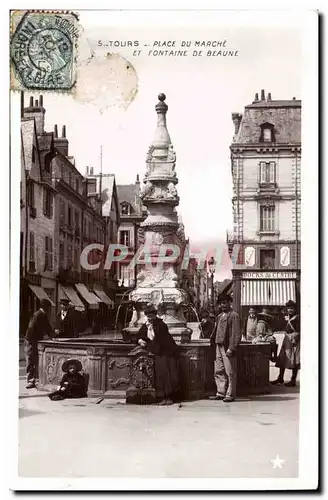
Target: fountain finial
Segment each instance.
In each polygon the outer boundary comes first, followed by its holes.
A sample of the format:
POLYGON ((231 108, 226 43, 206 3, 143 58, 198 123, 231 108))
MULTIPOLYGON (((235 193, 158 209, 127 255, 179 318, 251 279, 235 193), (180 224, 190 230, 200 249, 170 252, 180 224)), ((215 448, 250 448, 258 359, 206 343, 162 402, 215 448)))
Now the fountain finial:
POLYGON ((166 114, 168 107, 165 101, 166 96, 163 92, 158 95, 159 102, 156 104, 155 109, 158 115, 158 119, 157 126, 153 140, 152 145, 158 148, 167 148, 171 144, 171 140, 167 129, 166 122, 166 114))

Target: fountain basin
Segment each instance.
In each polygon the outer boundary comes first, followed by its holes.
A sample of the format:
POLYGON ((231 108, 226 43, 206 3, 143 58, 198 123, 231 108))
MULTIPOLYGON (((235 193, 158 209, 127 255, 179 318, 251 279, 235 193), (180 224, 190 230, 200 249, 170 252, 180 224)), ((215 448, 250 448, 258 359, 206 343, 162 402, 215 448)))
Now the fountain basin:
MULTIPOLYGON (((77 338, 61 340, 43 340, 38 343, 39 359, 39 389, 52 391, 59 383, 63 374, 61 369, 63 362, 70 358, 76 358, 81 361, 83 369, 88 378, 88 395, 92 397, 100 397, 126 400, 128 392, 136 386, 135 380, 136 370, 142 370, 141 363, 151 366, 148 370, 153 370, 151 359, 147 361, 151 356, 146 351, 136 352, 136 344, 117 340, 113 341, 99 338, 87 339, 77 338)), ((201 399, 215 393, 214 376, 214 350, 207 339, 198 339, 179 345, 180 355, 180 365, 181 395, 183 400, 201 399)), ((238 360, 237 395, 264 394, 270 392, 269 381, 270 344, 239 344, 237 353, 238 360)), ((147 391, 154 389, 153 383, 147 382, 147 391)))

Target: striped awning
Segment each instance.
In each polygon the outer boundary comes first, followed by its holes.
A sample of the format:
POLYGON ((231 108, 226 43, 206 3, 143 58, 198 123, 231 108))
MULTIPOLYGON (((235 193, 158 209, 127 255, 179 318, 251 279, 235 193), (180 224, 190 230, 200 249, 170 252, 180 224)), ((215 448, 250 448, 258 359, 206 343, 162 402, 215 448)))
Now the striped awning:
POLYGON ((59 289, 59 299, 67 297, 71 302, 76 309, 82 311, 86 310, 85 309, 83 302, 82 302, 77 293, 72 287, 66 286, 61 286, 59 289), (65 295, 63 297, 63 291, 65 295))
POLYGON ((94 292, 104 303, 112 308, 114 308, 115 305, 113 300, 109 297, 107 295, 101 287, 96 285, 93 289, 94 292))
POLYGON ((96 295, 92 292, 90 292, 84 284, 75 284, 76 290, 80 293, 83 298, 87 302, 91 305, 98 306, 101 301, 102 303, 102 300, 96 295))
POLYGON ((254 306, 260 305, 265 306, 283 306, 289 300, 296 301, 295 281, 291 280, 241 280, 241 305, 254 306))
POLYGON ((39 300, 46 299, 50 302, 52 306, 56 306, 55 305, 53 302, 42 287, 34 285, 29 285, 29 287, 33 292, 35 295, 39 300))

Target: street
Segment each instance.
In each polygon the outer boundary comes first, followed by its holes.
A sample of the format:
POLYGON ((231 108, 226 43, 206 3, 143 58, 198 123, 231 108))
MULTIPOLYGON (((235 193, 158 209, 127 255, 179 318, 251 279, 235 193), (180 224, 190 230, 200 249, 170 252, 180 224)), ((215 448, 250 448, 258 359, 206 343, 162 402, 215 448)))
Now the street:
MULTIPOLYGON (((80 478, 85 477, 117 477, 164 478, 194 477, 205 478, 239 477, 254 478, 298 477, 298 429, 299 407, 299 381, 297 388, 274 387, 270 395, 239 399, 230 405, 219 401, 202 400, 176 404, 170 407, 125 405, 122 401, 104 400, 96 405, 97 399, 90 398, 53 402, 38 389, 26 390, 23 365, 21 365, 20 375, 19 426, 19 475, 26 477, 80 478), (284 462, 274 468, 272 461, 278 455, 284 462)), ((271 380, 276 377, 277 369, 271 366, 271 380)))

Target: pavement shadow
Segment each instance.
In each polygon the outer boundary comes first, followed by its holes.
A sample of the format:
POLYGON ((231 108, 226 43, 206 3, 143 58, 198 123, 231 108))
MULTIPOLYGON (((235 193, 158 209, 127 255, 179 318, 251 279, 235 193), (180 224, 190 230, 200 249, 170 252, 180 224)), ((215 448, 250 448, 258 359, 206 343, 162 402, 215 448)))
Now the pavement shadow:
POLYGON ((41 393, 43 394, 37 393, 39 394, 33 394, 19 395, 19 399, 33 398, 48 397, 49 393, 41 393))
MULTIPOLYGON (((278 395, 272 395, 254 396, 249 398, 248 400, 251 401, 265 401, 263 402, 270 401, 283 401, 294 400, 297 398, 294 396, 287 396, 276 394, 278 395)), ((238 401, 241 401, 239 398, 238 401)))

